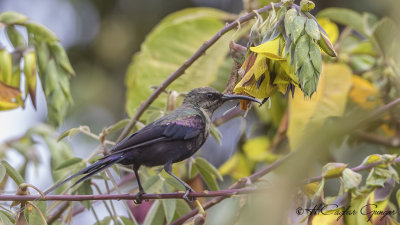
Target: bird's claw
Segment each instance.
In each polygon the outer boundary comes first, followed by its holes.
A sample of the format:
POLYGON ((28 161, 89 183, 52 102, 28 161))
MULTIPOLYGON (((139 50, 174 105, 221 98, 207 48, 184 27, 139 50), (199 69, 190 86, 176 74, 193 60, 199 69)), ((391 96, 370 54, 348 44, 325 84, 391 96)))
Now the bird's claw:
POLYGON ((183 196, 183 199, 187 201, 188 202, 192 202, 196 200, 196 197, 191 197, 188 195, 192 192, 194 192, 194 190, 190 188, 186 188, 186 190, 183 196))
MULTIPOLYGON (((141 204, 143 200, 142 197, 145 193, 144 191, 140 191, 135 195, 135 199, 133 200, 135 204, 141 204)), ((148 201, 147 199, 146 201, 148 201)))

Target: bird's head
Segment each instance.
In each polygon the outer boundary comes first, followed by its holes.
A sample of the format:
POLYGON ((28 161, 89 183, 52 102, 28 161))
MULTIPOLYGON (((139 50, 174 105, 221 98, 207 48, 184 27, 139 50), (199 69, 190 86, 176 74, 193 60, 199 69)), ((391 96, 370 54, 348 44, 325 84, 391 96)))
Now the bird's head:
POLYGON ((190 104, 198 107, 203 109, 211 114, 219 107, 225 102, 229 100, 239 99, 248 100, 261 104, 261 102, 256 99, 252 97, 240 95, 231 95, 223 94, 219 92, 213 88, 209 87, 205 87, 201 88, 198 88, 194 89, 187 94, 185 98, 183 103, 186 104, 190 104))

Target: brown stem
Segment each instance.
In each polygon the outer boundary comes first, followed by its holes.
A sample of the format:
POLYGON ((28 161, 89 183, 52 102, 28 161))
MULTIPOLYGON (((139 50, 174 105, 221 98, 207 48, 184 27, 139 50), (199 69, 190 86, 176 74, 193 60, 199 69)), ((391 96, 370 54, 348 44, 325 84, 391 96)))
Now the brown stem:
MULTIPOLYGON (((0 195, 0 201, 34 201, 80 201, 105 200, 135 200, 137 195, 131 194, 99 194, 95 195, 46 195, 44 198, 39 195, 0 195)), ((262 191, 262 189, 254 188, 242 188, 240 189, 229 189, 217 191, 191 192, 188 197, 214 197, 218 196, 229 197, 233 195, 240 195, 262 191)), ((147 194, 142 194, 142 199, 174 199, 172 198, 183 199, 184 193, 177 192, 173 193, 147 194)))
POLYGON ((376 134, 368 133, 360 131, 357 131, 353 134, 355 134, 357 138, 362 139, 362 140, 370 143, 382 145, 391 148, 396 148, 400 147, 400 141, 398 137, 390 138, 382 136, 376 134))
MULTIPOLYGON (((128 135, 135 125, 141 116, 145 111, 160 94, 174 81, 182 75, 183 75, 187 68, 188 68, 201 56, 205 54, 206 50, 212 46, 220 37, 229 31, 237 27, 238 24, 246 22, 250 20, 255 16, 256 16, 256 12, 260 14, 268 11, 272 9, 272 4, 269 5, 251 12, 241 17, 235 21, 228 24, 224 27, 215 35, 209 40, 204 43, 189 59, 167 78, 152 94, 145 102, 141 104, 127 126, 124 129, 117 140, 119 142, 128 135)), ((274 4, 274 7, 280 7, 281 3, 276 3, 278 4, 274 4)))
POLYGON ((65 202, 65 203, 58 207, 56 211, 47 219, 47 224, 51 224, 57 220, 65 211, 70 205, 72 203, 68 202, 65 202))

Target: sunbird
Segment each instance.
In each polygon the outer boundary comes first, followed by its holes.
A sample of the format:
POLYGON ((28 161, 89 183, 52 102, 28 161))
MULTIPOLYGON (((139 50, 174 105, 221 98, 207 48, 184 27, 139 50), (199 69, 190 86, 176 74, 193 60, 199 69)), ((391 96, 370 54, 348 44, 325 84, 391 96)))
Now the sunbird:
POLYGON ((139 191, 136 195, 135 203, 140 204, 142 201, 142 196, 145 192, 142 186, 138 171, 142 165, 150 167, 163 165, 165 171, 181 183, 186 189, 183 198, 189 202, 188 194, 194 191, 188 184, 172 173, 172 164, 178 162, 182 161, 190 157, 199 150, 209 136, 211 123, 211 118, 214 111, 227 101, 237 99, 252 101, 261 104, 261 102, 252 97, 240 95, 231 95, 223 94, 210 87, 195 88, 187 94, 182 104, 172 112, 160 118, 122 140, 111 149, 109 154, 101 158, 91 165, 71 176, 47 190, 45 194, 49 193, 77 176, 85 175, 73 184, 73 186, 117 163, 125 165, 131 165, 136 176, 139 191))

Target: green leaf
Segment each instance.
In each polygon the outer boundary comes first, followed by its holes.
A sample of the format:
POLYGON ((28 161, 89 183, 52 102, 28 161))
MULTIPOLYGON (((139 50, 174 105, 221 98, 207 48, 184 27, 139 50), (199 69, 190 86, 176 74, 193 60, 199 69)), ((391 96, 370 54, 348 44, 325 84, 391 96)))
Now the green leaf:
POLYGON ((25 47, 25 41, 22 35, 16 30, 14 26, 7 26, 6 29, 7 36, 10 41, 14 47, 14 48, 21 47, 25 47))
POLYGON ((191 158, 189 164, 188 168, 188 172, 189 178, 194 178, 199 172, 196 166, 194 165, 195 161, 196 160, 191 160, 194 158, 191 158))
POLYGON ((347 190, 355 188, 357 188, 360 183, 361 183, 362 179, 362 175, 348 168, 345 168, 342 173, 343 175, 342 174, 344 185, 344 189, 347 190))
POLYGON ((17 185, 21 185, 19 184, 24 183, 24 180, 22 176, 6 161, 2 159, 1 164, 5 167, 7 175, 11 177, 17 185))
POLYGON ((171 223, 175 213, 176 207, 176 199, 163 199, 160 201, 162 201, 164 212, 167 222, 167 224, 171 223))
POLYGON ((332 57, 336 57, 337 55, 337 54, 332 44, 327 36, 321 32, 320 33, 321 37, 319 41, 318 40, 318 44, 323 51, 327 54, 332 57))
POLYGON ((293 9, 288 10, 285 16, 284 22, 286 35, 288 35, 288 37, 291 33, 291 27, 293 22, 295 18, 298 14, 296 9, 292 8, 293 9))
POLYGON ((400 37, 400 33, 398 27, 394 21, 390 19, 385 17, 376 24, 376 28, 373 32, 373 36, 386 57, 391 58, 395 54, 398 49, 399 46, 398 41, 400 37))
POLYGON ((6 174, 6 169, 4 165, 0 164, 0 181, 1 183, 4 178, 6 174))
POLYGON ((310 58, 315 71, 317 72, 318 76, 319 76, 320 72, 321 74, 322 68, 322 56, 319 48, 317 44, 311 39, 310 38, 309 47, 309 56, 310 58))
POLYGON ((185 188, 181 183, 166 172, 164 171, 166 170, 162 170, 160 174, 165 181, 171 186, 175 188, 177 190, 184 190, 185 188))
POLYGON ((64 49, 61 45, 60 43, 55 43, 50 45, 51 52, 52 52, 54 56, 57 63, 67 72, 72 75, 75 75, 75 72, 71 65, 68 57, 64 49))
POLYGON ((163 207, 160 200, 155 200, 150 209, 147 213, 145 220, 143 223, 143 225, 163 225, 164 223, 164 212, 163 207))
POLYGON ((391 171, 385 168, 381 168, 375 167, 374 169, 373 167, 369 174, 366 181, 366 185, 376 187, 384 187, 385 182, 389 179, 392 178, 392 174, 393 175, 391 171))
POLYGON ((7 52, 7 50, 3 48, 4 49, 0 49, 0 81, 1 81, 5 84, 9 85, 11 83, 12 75, 12 58, 11 54, 7 52))
POLYGON ((210 133, 214 139, 218 142, 219 145, 221 145, 221 143, 222 135, 218 128, 212 123, 210 127, 210 133))
POLYGON ((66 131, 58 137, 57 141, 61 141, 63 139, 68 136, 69 139, 73 139, 71 138, 77 134, 77 133, 81 131, 81 129, 85 129, 90 132, 90 131, 89 127, 85 126, 83 126, 76 128, 72 128, 66 131))
POLYGON ((129 218, 120 216, 119 218, 120 218, 123 223, 123 225, 135 225, 135 223, 130 220, 132 219, 129 218))
POLYGON ((369 35, 367 36, 372 36, 374 28, 379 19, 378 18, 376 15, 366 12, 364 12, 362 16, 363 16, 363 20, 364 28, 365 32, 369 35))
POLYGON ((149 193, 155 193, 160 191, 163 185, 163 180, 162 180, 160 175, 159 174, 155 174, 157 175, 152 176, 144 181, 143 186, 144 190, 149 193))
MULTIPOLYGON (((45 77, 47 77, 46 71, 50 58, 50 53, 49 48, 45 41, 39 40, 41 41, 33 41, 33 43, 35 47, 35 52, 37 56, 37 60, 39 69, 39 75, 41 79, 42 83, 45 83, 42 81, 46 80, 45 77)), ((52 60, 55 64, 54 59, 52 59, 52 60)))
POLYGON ((14 87, 18 89, 20 89, 21 85, 21 70, 19 64, 20 66, 20 58, 17 62, 13 62, 13 68, 11 81, 10 86, 14 87))
POLYGON ((173 219, 173 221, 185 215, 191 211, 191 209, 188 204, 184 200, 180 199, 177 199, 176 202, 176 206, 175 215, 173 219))
POLYGON ((44 41, 50 44, 52 44, 58 41, 58 39, 54 33, 50 30, 44 26, 38 23, 33 22, 29 22, 25 24, 25 25, 29 34, 33 35, 35 40, 40 41, 44 41))
POLYGON ((222 176, 216 168, 206 160, 204 158, 200 157, 196 157, 195 162, 196 166, 203 168, 206 171, 213 176, 214 176, 220 180, 221 182, 223 179, 223 177, 222 176))
POLYGON ((396 196, 397 202, 397 206, 400 207, 400 188, 398 191, 397 189, 396 196))
POLYGON ((194 164, 199 171, 204 180, 207 185, 211 190, 215 191, 219 190, 218 183, 217 185, 216 178, 209 173, 205 168, 201 166, 196 162, 195 164, 194 164))
POLYGON ((108 134, 110 134, 118 131, 124 128, 130 121, 130 119, 125 119, 121 120, 114 124, 108 127, 107 126, 107 130, 108 134))
POLYGON ((366 71, 370 70, 374 66, 376 62, 376 58, 372 56, 366 55, 353 55, 355 56, 350 56, 348 65, 349 64, 351 66, 354 71, 366 71))
MULTIPOLYGON (((222 19, 227 14, 219 10, 204 8, 192 8, 173 13, 160 22, 147 37, 141 47, 141 52, 135 55, 132 62, 129 67, 126 80, 127 90, 127 99, 126 110, 132 116, 143 100, 150 96, 152 92, 151 86, 158 85, 194 54, 201 45, 219 31, 224 25, 222 19)), ((231 39, 228 35, 224 35, 209 50, 186 71, 184 76, 181 77, 168 87, 179 92, 185 92, 200 86, 208 86, 215 80, 217 73, 225 58, 228 51, 228 44, 231 39)), ((161 95, 152 105, 162 108, 165 106, 166 95, 161 95)))
POLYGON ((299 72, 298 73, 299 80, 301 85, 301 89, 303 90, 304 94, 310 97, 311 99, 312 94, 316 91, 318 83, 318 75, 314 69, 314 68, 311 62, 307 59, 304 63, 299 72))
POLYGON ((305 28, 305 23, 307 19, 303 16, 296 16, 293 21, 291 25, 290 32, 292 35, 292 39, 294 43, 297 43, 298 39, 304 34, 305 28))
MULTIPOLYGON (((43 219, 42 219, 37 210, 33 209, 32 213, 28 214, 28 217, 29 225, 43 225, 44 223, 43 219)), ((42 202, 37 201, 31 204, 35 204, 39 209, 44 217, 47 218, 45 217, 46 213, 46 202, 42 201, 42 202)))
POLYGON ((37 65, 36 60, 36 56, 34 52, 33 51, 29 51, 24 54, 24 72, 26 85, 26 90, 28 91, 34 107, 36 110, 36 98, 37 78, 37 68, 36 70, 37 65))
POLYGON ((320 31, 317 22, 313 19, 307 19, 306 23, 305 28, 306 33, 313 39, 318 41, 320 38, 320 31))
POLYGON ((6 24, 6 25, 10 25, 18 23, 19 24, 23 23, 29 19, 29 18, 22 14, 12 11, 8 11, 6 12, 2 12, 4 13, 0 14, 0 22, 6 24))
MULTIPOLYGON (((59 142, 54 138, 45 136, 43 137, 49 149, 51 157, 50 163, 52 175, 54 182, 56 182, 62 179, 63 179, 71 174, 71 172, 67 170, 62 170, 56 171, 55 168, 59 167, 64 161, 74 157, 71 149, 69 145, 68 145, 64 142, 59 142)), ((68 187, 67 183, 56 190, 57 195, 58 194, 60 193, 68 187)))
POLYGON ((320 11, 317 15, 317 17, 325 17, 333 21, 334 22, 344 25, 349 26, 353 28, 362 34, 367 35, 367 34, 364 29, 364 24, 362 15, 352 10, 344 8, 338 8, 332 7, 320 11))
POLYGON ((65 70, 60 67, 58 67, 54 59, 50 59, 47 64, 45 73, 41 77, 44 91, 46 95, 47 100, 48 114, 48 119, 50 123, 57 125, 61 123, 65 117, 68 107, 72 100, 70 93, 69 86, 69 75, 65 70))
POLYGON ((67 160, 64 160, 64 162, 62 162, 59 166, 54 169, 56 170, 61 170, 70 166, 74 165, 83 161, 82 159, 77 157, 74 157, 67 160))
MULTIPOLYGON (((79 187, 77 190, 78 194, 83 195, 92 195, 93 193, 93 191, 91 185, 91 181, 89 180, 85 180, 79 187)), ((86 209, 90 209, 92 206, 92 202, 90 201, 81 201, 81 203, 86 209)))
POLYGON ((107 225, 111 224, 111 218, 112 217, 108 216, 106 217, 102 220, 98 222, 97 222, 93 225, 107 225))
POLYGON ((377 53, 376 50, 370 41, 365 41, 357 43, 356 47, 349 49, 346 51, 346 49, 343 49, 342 51, 347 52, 348 52, 353 55, 360 55, 364 54, 375 57, 377 53))
POLYGON ((13 225, 13 224, 10 220, 5 213, 6 212, 0 211, 0 220, 2 225, 13 225))
POLYGON ((324 68, 320 78, 316 95, 311 99, 305 99, 303 95, 299 92, 295 92, 294 98, 289 100, 289 112, 290 110, 289 118, 288 137, 291 148, 294 149, 301 144, 303 137, 308 129, 317 129, 322 126, 327 118, 332 117, 341 116, 344 112, 347 101, 348 93, 351 87, 351 80, 352 72, 346 65, 340 64, 323 64, 324 68))
POLYGON ((309 61, 309 50, 310 52, 309 45, 310 39, 308 35, 304 35, 300 37, 299 40, 295 46, 294 62, 295 68, 296 71, 300 69, 303 65, 305 61, 309 61))

